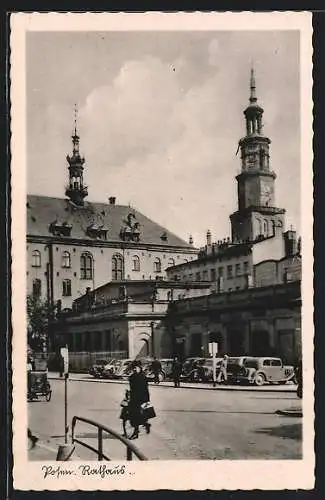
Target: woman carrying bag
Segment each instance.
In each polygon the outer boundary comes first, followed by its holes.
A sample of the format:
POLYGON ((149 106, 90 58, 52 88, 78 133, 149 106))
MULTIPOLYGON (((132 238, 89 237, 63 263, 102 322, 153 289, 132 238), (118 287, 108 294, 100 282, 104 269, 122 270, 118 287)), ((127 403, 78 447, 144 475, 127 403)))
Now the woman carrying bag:
POLYGON ((155 415, 154 410, 150 402, 149 388, 147 379, 142 370, 142 366, 140 360, 133 363, 132 369, 133 371, 129 378, 130 390, 128 407, 131 425, 135 428, 130 439, 136 439, 139 435, 139 426, 144 425, 147 433, 150 433, 151 424, 148 421, 149 418, 153 418, 155 415))

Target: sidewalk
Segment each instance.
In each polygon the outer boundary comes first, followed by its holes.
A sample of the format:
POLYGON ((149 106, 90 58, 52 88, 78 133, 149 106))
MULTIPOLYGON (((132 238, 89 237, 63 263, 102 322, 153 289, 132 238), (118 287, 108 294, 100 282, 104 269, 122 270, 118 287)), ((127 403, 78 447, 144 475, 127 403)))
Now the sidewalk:
MULTIPOLYGON (((274 392, 289 393, 295 393, 297 389, 296 385, 290 382, 286 384, 282 385, 247 386, 237 385, 218 385, 214 388, 211 383, 195 383, 181 382, 181 388, 184 389, 219 390, 232 391, 274 392)), ((69 380, 74 381, 94 383, 102 383, 127 384, 128 380, 101 379, 97 379, 88 374, 82 373, 73 373, 69 375, 69 380)), ((167 388, 174 387, 173 382, 168 381, 166 382, 161 382, 157 384, 150 382, 150 385, 157 387, 167 388)), ((60 378, 57 372, 48 372, 49 379, 60 380, 60 378)))

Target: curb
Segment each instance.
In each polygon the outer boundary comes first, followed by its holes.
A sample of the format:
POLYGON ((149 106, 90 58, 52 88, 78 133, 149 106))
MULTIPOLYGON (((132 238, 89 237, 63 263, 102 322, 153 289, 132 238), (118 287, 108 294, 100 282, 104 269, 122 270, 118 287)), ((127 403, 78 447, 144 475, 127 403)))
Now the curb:
MULTIPOLYGON (((183 385, 179 388, 184 389, 200 390, 219 391, 217 390, 230 391, 254 392, 256 393, 260 392, 283 393, 295 393, 297 388, 278 389, 268 388, 271 386, 265 386, 265 388, 259 387, 259 388, 248 386, 218 386, 214 387, 210 386, 205 387, 199 386, 187 385, 183 385)), ((73 377, 75 378, 69 378, 70 381, 82 382, 97 383, 106 384, 110 383, 117 384, 125 384, 129 383, 125 380, 102 379, 80 378, 73 377)), ((149 383, 151 387, 174 388, 173 385, 166 385, 162 383, 158 384, 149 383)), ((53 376, 49 375, 49 380, 64 380, 58 376, 53 376)))

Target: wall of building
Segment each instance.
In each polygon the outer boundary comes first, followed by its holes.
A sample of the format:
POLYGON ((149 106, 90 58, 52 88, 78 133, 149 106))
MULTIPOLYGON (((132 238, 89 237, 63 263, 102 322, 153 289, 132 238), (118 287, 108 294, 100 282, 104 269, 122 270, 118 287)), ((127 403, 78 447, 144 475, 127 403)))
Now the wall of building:
MULTIPOLYGON (((161 251, 146 249, 139 250, 129 249, 122 250, 114 248, 85 246, 53 243, 53 301, 62 300, 62 308, 71 308, 73 300, 85 294, 87 287, 94 289, 112 280, 112 256, 118 253, 124 257, 124 273, 125 279, 155 280, 157 276, 166 277, 165 269, 173 263, 182 262, 196 258, 194 253, 169 251, 161 251), (80 261, 81 255, 86 252, 90 253, 93 258, 93 279, 80 279, 80 261), (62 282, 66 279, 71 280, 71 296, 64 296, 62 282), (64 250, 70 253, 71 267, 62 267, 62 258, 64 250), (140 262, 140 271, 133 271, 133 255, 138 255, 140 262), (154 263, 157 257, 161 262, 161 272, 155 272, 154 263)), ((47 288, 46 265, 49 261, 49 250, 47 245, 28 241, 27 250, 27 293, 31 293, 33 289, 33 281, 41 278, 42 286, 42 299, 47 298, 47 288), (41 267, 32 267, 32 255, 34 250, 39 250, 41 254, 41 267)))
POLYGON ((264 261, 272 259, 276 260, 280 260, 285 256, 284 239, 282 233, 277 233, 274 237, 266 239, 254 244, 252 248, 252 258, 254 265, 264 261))

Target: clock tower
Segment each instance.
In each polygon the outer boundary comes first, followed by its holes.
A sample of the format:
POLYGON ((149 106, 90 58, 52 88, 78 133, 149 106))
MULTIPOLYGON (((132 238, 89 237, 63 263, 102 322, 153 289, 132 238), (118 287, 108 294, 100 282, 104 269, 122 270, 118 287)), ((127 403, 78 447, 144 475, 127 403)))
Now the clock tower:
POLYGON ((283 228, 285 210, 275 207, 275 197, 274 188, 276 175, 270 168, 270 139, 263 134, 263 125, 262 121, 264 110, 257 102, 254 70, 251 69, 249 106, 244 111, 246 126, 246 135, 239 142, 238 149, 241 155, 241 173, 236 177, 238 188, 238 210, 230 216, 232 231, 232 241, 254 241, 274 236, 278 228, 283 228))

